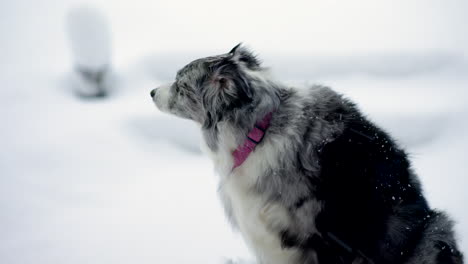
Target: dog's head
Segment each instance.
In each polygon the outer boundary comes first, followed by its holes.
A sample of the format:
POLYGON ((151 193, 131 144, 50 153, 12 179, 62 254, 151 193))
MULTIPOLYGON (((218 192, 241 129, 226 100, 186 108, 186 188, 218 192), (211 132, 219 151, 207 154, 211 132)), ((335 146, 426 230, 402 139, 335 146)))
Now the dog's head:
POLYGON ((151 96, 159 109, 177 116, 193 120, 199 123, 206 128, 212 127, 220 121, 236 114, 239 110, 254 107, 257 102, 256 97, 258 90, 254 88, 253 82, 259 81, 254 77, 263 70, 259 62, 253 54, 239 44, 226 54, 199 59, 190 63, 177 72, 176 79, 174 83, 159 87, 151 91, 151 96))

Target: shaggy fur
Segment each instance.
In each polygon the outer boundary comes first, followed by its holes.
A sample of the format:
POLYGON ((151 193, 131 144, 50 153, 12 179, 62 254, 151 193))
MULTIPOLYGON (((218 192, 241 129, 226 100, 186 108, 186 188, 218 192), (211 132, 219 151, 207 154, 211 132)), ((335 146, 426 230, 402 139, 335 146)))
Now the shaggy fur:
POLYGON ((206 150, 213 160, 220 179, 219 192, 227 215, 231 222, 241 233, 259 262, 263 264, 364 263, 405 263, 410 264, 463 263, 462 256, 457 248, 452 229, 452 223, 445 214, 431 209, 422 194, 420 184, 411 167, 406 154, 388 135, 364 117, 353 103, 325 86, 314 86, 302 90, 285 86, 270 77, 255 56, 238 44, 230 53, 193 61, 178 72, 175 82, 151 91, 152 98, 161 110, 196 121, 201 126, 206 150), (246 135, 269 111, 274 113, 263 140, 240 167, 233 169, 232 152, 246 140, 246 135))

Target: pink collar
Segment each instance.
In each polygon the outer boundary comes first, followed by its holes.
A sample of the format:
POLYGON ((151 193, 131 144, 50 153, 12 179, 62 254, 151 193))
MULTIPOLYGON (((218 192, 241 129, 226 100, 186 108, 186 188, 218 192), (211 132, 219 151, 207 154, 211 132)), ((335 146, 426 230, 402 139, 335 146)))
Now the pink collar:
POLYGON ((247 138, 242 145, 239 146, 232 154, 234 159, 234 163, 233 170, 238 167, 242 165, 243 163, 254 150, 257 145, 261 142, 264 136, 266 131, 270 125, 271 120, 273 112, 269 112, 260 122, 256 123, 254 127, 247 136, 247 138))

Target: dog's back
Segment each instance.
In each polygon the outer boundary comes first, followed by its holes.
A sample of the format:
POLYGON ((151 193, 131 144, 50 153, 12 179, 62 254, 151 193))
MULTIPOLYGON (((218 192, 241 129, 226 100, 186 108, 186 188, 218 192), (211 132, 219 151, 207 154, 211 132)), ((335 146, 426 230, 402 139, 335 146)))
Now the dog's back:
POLYGON ((389 135, 377 127, 360 113, 355 105, 330 89, 317 86, 314 101, 318 96, 322 102, 312 115, 320 117, 326 123, 343 123, 343 128, 328 142, 319 147, 317 156, 320 166, 319 178, 315 195, 324 205, 316 220, 317 228, 325 241, 322 252, 317 252, 319 263, 345 263, 349 262, 378 263, 409 263, 413 264, 462 263, 462 257, 456 246, 451 222, 445 214, 433 211, 428 205, 422 193, 419 181, 413 172, 406 154, 389 135))

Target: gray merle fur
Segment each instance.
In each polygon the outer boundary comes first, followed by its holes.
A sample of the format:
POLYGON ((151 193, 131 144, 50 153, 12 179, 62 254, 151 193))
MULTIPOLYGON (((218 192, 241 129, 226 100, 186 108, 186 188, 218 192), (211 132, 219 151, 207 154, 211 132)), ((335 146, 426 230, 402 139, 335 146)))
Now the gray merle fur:
MULTIPOLYGON (((430 208, 423 195, 419 181, 412 169, 407 155, 387 133, 365 118, 354 104, 339 94, 326 87, 311 86, 305 95, 269 78, 262 78, 264 70, 258 59, 242 46, 238 45, 227 54, 196 60, 179 71, 175 82, 171 87, 170 112, 200 123, 205 140, 212 151, 218 151, 219 123, 227 123, 234 129, 238 144, 242 143, 256 122, 269 112, 275 111, 265 138, 284 138, 288 143, 276 167, 266 168, 263 176, 259 178, 252 191, 284 206, 293 219, 287 229, 272 229, 280 239, 284 248, 295 248, 301 252, 301 263, 353 263, 462 264, 463 259, 454 239, 451 220, 443 213, 430 208)), ((232 213, 227 201, 225 205, 228 216, 232 213)))

